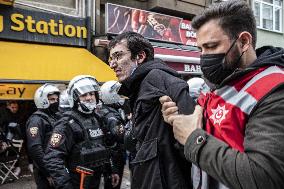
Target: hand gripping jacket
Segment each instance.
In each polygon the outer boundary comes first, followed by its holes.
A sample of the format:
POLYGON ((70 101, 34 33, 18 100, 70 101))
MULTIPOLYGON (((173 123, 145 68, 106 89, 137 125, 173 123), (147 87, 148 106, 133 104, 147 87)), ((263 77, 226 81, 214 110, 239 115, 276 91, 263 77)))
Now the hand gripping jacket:
POLYGON ((280 68, 276 66, 269 67, 262 67, 243 76, 236 82, 231 85, 227 85, 213 92, 208 92, 206 96, 202 96, 198 99, 198 103, 205 108, 204 115, 206 121, 207 119, 206 127, 206 131, 225 142, 233 148, 243 152, 244 148, 243 143, 246 124, 250 114, 261 99, 267 94, 279 85, 284 83, 284 71, 280 68))

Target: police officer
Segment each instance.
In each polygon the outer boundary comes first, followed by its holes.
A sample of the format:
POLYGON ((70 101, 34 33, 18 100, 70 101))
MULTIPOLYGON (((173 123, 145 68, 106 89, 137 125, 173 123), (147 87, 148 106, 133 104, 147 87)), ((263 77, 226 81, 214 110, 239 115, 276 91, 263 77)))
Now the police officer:
POLYGON ((60 114, 62 114, 67 111, 70 111, 71 110, 68 98, 67 90, 63 90, 60 94, 59 105, 59 110, 60 114))
MULTIPOLYGON (((120 97, 117 93, 121 85, 119 82, 115 81, 108 81, 103 84, 100 91, 101 93, 101 98, 103 102, 104 105, 101 111, 103 115, 103 116, 108 117, 112 120, 113 127, 111 127, 112 129, 113 140, 114 148, 112 148, 112 153, 113 161, 115 162, 117 170, 118 170, 119 177, 122 178, 123 174, 126 156, 126 152, 124 147, 122 143, 124 142, 124 138, 126 119, 123 107, 125 99, 120 97)), ((112 187, 115 189, 119 189, 121 184, 121 179, 119 183, 116 187, 112 187)))
MULTIPOLYGON (((99 188, 101 175, 104 163, 109 162, 109 154, 105 144, 105 133, 102 128, 104 122, 102 117, 101 117, 96 113, 99 96, 99 87, 98 83, 94 77, 86 75, 79 75, 72 79, 69 84, 67 89, 69 98, 69 103, 72 110, 64 113, 61 119, 57 123, 50 140, 44 160, 57 188, 79 188, 80 178, 80 174, 76 172, 77 166, 82 166, 86 168, 94 170, 94 174, 86 178, 84 184, 84 188, 99 188)), ((117 185, 119 178, 118 174, 113 174, 113 184, 117 185)))
POLYGON ((58 118, 56 114, 58 112, 58 108, 59 102, 58 104, 59 96, 60 92, 59 92, 58 88, 53 85, 49 84, 45 84, 36 90, 34 97, 34 101, 36 106, 38 110, 31 115, 26 124, 27 146, 30 157, 33 161, 34 165, 34 175, 36 184, 38 189, 44 189, 53 188, 53 183, 51 178, 47 170, 43 161, 44 153, 46 147, 52 132, 55 122, 58 118))

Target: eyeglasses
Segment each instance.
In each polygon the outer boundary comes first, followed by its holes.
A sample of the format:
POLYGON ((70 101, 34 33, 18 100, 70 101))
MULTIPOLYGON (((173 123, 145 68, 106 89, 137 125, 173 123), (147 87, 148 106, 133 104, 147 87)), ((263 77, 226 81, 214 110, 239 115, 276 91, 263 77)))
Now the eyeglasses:
POLYGON ((118 51, 112 54, 113 55, 109 57, 108 61, 109 65, 113 60, 117 61, 121 60, 124 55, 129 54, 127 53, 131 51, 129 50, 128 50, 124 52, 122 51, 118 51))

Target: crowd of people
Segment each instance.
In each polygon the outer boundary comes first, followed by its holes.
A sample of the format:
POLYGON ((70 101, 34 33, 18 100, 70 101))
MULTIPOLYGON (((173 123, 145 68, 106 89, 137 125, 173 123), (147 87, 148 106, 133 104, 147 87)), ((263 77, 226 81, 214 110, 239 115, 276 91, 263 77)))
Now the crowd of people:
MULTIPOLYGON (((38 110, 31 115, 26 124, 25 131, 28 153, 33 162, 35 180, 38 188, 99 188, 102 175, 104 179, 104 189, 120 188, 125 161, 126 149, 130 155, 131 189, 210 189, 243 188, 247 189, 262 188, 282 188, 284 184, 284 129, 283 125, 284 119, 284 90, 284 48, 268 46, 256 49, 256 24, 253 12, 245 1, 231 0, 214 4, 192 19, 192 26, 197 32, 197 44, 201 51, 200 62, 203 78, 192 78, 187 82, 181 79, 176 71, 170 68, 161 59, 154 59, 154 49, 150 42, 140 34, 133 32, 125 32, 112 39, 108 45, 109 65, 116 74, 118 81, 109 81, 100 86, 95 76, 85 75, 76 76, 70 81, 66 91, 60 92, 58 88, 51 84, 45 84, 36 91, 34 101, 38 110), (130 109, 125 111, 125 98, 130 109)), ((6 133, 8 124, 3 128, 6 133)), ((20 125, 16 118, 12 120, 20 125)), ((5 123, 13 122, 9 120, 5 123)))

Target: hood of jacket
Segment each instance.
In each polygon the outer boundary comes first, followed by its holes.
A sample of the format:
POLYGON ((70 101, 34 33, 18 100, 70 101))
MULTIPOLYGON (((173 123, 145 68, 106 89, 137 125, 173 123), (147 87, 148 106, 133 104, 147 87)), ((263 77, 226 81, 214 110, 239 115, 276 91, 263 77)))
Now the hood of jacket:
POLYGON ((257 59, 245 69, 238 69, 236 70, 221 83, 217 88, 219 88, 223 86, 229 82, 244 75, 253 70, 257 69, 261 67, 270 66, 275 66, 284 67, 284 49, 279 47, 265 46, 262 47, 257 49, 256 51, 257 59))
MULTIPOLYGON (((179 77, 179 74, 173 69, 167 66, 162 60, 158 59, 155 59, 147 62, 145 62, 138 66, 132 74, 128 78, 121 82, 122 85, 121 86, 118 92, 118 94, 126 96, 130 98, 134 96, 138 93, 140 86, 141 83, 145 77, 151 70, 156 69, 162 70, 174 76, 179 77)), ((158 78, 160 76, 157 76, 157 80, 158 78)))

